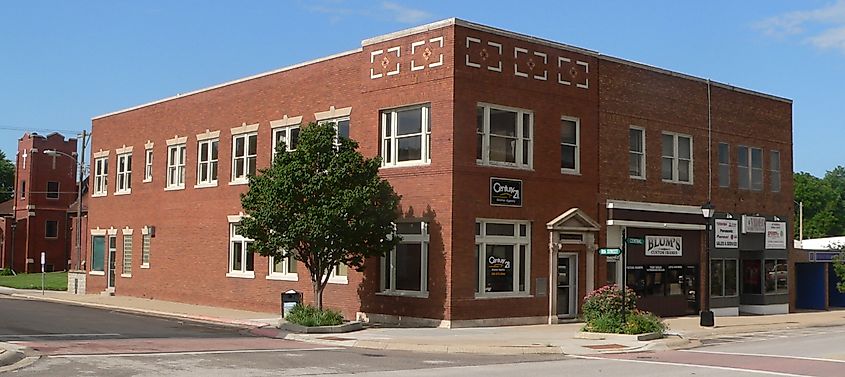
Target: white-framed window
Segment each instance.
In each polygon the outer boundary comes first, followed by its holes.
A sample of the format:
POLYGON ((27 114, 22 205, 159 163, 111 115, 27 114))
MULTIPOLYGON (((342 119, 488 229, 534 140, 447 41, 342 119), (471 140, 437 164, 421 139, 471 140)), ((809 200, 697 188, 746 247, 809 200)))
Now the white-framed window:
POLYGON ((629 175, 631 178, 644 179, 646 178, 645 165, 645 130, 641 128, 633 126, 629 128, 629 175))
POLYGON ((775 150, 770 150, 770 163, 769 165, 770 169, 769 173, 770 177, 770 190, 773 192, 780 192, 781 188, 780 160, 780 155, 779 151, 775 150))
POLYGON ((711 277, 710 281, 711 287, 711 295, 714 297, 734 297, 738 295, 738 286, 739 276, 738 263, 737 259, 711 259, 710 266, 710 271, 711 277))
POLYGON ((740 145, 738 148, 737 162, 738 172, 738 188, 756 191, 761 191, 763 188, 763 150, 759 148, 748 147, 740 145))
POLYGON ((184 189, 185 185, 186 146, 185 144, 169 145, 168 148, 167 175, 166 189, 184 189))
POLYGON ((477 151, 476 155, 477 163, 481 165, 490 165, 505 166, 531 170, 533 158, 532 144, 533 124, 533 112, 527 110, 487 104, 479 103, 477 107, 476 117, 477 129, 477 151))
POLYGON ((430 105, 420 105, 384 111, 381 114, 381 146, 382 166, 400 166, 426 164, 430 162, 430 146, 431 136, 430 113, 430 105))
POLYGON ((131 181, 132 159, 132 153, 117 154, 117 166, 116 185, 115 194, 127 194, 131 193, 131 181))
POLYGON ((207 139, 198 142, 197 179, 197 187, 207 187, 216 186, 218 181, 218 153, 219 139, 207 139))
POLYGON ((662 178, 664 182, 687 183, 692 183, 693 179, 692 136, 667 132, 663 132, 662 137, 662 178))
POLYGON ((131 277, 132 271, 132 255, 133 251, 132 234, 124 232, 123 237, 123 259, 122 270, 121 277, 131 277))
POLYGON ((150 264, 151 246, 151 236, 149 230, 146 226, 142 232, 142 245, 141 268, 149 268, 150 264))
POLYGON ((145 162, 144 177, 143 182, 151 182, 153 176, 152 172, 153 156, 153 149, 145 149, 145 162))
POLYGON ((429 241, 428 224, 424 222, 407 222, 395 224, 396 234, 401 237, 401 241, 396 247, 381 258, 381 291, 386 294, 427 296, 428 245, 429 241))
POLYGON ((333 123, 336 131, 336 135, 339 139, 341 137, 349 139, 350 137, 350 119, 347 115, 343 117, 333 118, 319 121, 318 124, 322 124, 333 123))
POLYGON ((277 154, 276 148, 282 143, 285 143, 285 151, 295 151, 299 141, 300 125, 294 125, 292 126, 280 127, 273 129, 273 143, 272 158, 274 161, 277 154))
POLYGON ((718 179, 720 187, 730 187, 730 149, 728 143, 719 143, 717 152, 718 156, 718 179))
POLYGON ((290 257, 280 258, 277 261, 277 258, 271 256, 269 259, 269 272, 266 279, 271 280, 283 280, 296 281, 298 280, 297 267, 297 263, 295 259, 290 257))
POLYGON ((58 237, 58 221, 54 220, 49 220, 45 221, 45 238, 50 239, 57 239, 58 237))
POLYGON ((231 277, 254 278, 254 253, 249 250, 253 240, 242 236, 239 232, 240 227, 239 222, 230 222, 229 227, 230 231, 228 272, 226 276, 231 277))
POLYGON ((92 196, 103 196, 107 195, 108 177, 108 157, 104 157, 95 159, 94 164, 94 180, 92 196))
POLYGON ((531 254, 530 250, 531 232, 531 225, 529 221, 522 221, 491 219, 477 219, 475 226, 476 235, 475 240, 475 252, 477 269, 476 278, 476 297, 514 296, 528 296, 530 291, 530 272, 531 254))
POLYGON ((560 138, 561 150, 560 167, 562 173, 576 174, 580 173, 580 120, 577 118, 565 116, 561 118, 561 133, 560 138))
POLYGON ((329 278, 328 283, 339 284, 348 284, 348 266, 342 263, 334 268, 331 273, 329 278))
POLYGON ((59 198, 59 191, 60 185, 58 181, 48 181, 47 183, 46 198, 52 200, 60 199, 59 198))
POLYGON ((232 152, 232 172, 231 183, 248 183, 248 177, 255 174, 256 170, 257 146, 257 133, 246 133, 242 134, 233 135, 232 152))

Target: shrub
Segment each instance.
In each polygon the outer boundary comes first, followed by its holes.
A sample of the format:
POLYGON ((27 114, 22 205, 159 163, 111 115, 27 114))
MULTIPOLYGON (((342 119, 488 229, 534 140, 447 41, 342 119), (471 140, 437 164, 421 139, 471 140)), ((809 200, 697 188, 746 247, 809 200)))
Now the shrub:
MULTIPOLYGON (((589 293, 585 296, 584 303, 582 307, 582 315, 585 321, 589 323, 593 320, 599 317, 614 314, 619 318, 620 312, 622 305, 622 294, 619 286, 613 284, 602 287, 589 293)), ((636 295, 632 289, 627 288, 625 301, 626 311, 630 312, 635 310, 636 306, 636 295)))
POLYGON ((622 296, 621 291, 617 285, 607 285, 587 294, 582 309, 582 316, 586 323, 582 330, 592 332, 634 334, 638 334, 654 332, 662 333, 666 330, 666 326, 659 317, 649 312, 639 310, 635 307, 637 297, 631 288, 627 288, 625 301, 626 313, 625 320, 623 324, 621 311, 622 303, 622 296))
POLYGON ((624 330, 626 334, 636 334, 651 333, 653 332, 662 334, 668 327, 663 323, 662 319, 652 313, 644 311, 637 310, 633 313, 632 313, 626 317, 626 326, 624 330))
POLYGON ((310 327, 319 326, 328 326, 343 324, 343 318, 339 311, 328 309, 322 309, 322 310, 310 305, 296 304, 285 317, 287 321, 304 326, 310 327))
POLYGON ((0 276, 12 276, 13 274, 11 268, 5 268, 0 270, 0 276))

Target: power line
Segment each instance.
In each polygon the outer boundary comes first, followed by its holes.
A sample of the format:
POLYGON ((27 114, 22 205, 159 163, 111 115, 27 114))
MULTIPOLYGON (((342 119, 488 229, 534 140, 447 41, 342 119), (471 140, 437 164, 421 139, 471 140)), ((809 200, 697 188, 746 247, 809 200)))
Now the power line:
POLYGON ((47 132, 55 132, 76 133, 82 131, 80 130, 57 129, 39 128, 30 128, 18 127, 6 125, 0 125, 0 130, 17 131, 21 131, 28 132, 26 131, 47 132))

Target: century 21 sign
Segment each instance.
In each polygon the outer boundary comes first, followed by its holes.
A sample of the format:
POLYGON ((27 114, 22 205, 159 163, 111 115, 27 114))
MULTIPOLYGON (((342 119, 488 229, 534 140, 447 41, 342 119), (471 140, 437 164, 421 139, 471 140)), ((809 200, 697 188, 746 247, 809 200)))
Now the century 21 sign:
POLYGON ((522 207, 522 181, 520 180, 507 179, 491 177, 490 184, 490 204, 497 206, 505 206, 522 207))

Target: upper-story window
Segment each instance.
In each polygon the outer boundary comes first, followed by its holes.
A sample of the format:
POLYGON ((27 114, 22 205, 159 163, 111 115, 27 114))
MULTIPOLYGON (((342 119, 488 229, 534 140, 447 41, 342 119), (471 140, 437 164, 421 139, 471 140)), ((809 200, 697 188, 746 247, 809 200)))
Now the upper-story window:
POLYGON ((166 189, 183 189, 185 186, 185 176, 186 154, 186 144, 177 144, 168 146, 167 176, 166 189))
POLYGON ((92 196, 103 196, 107 194, 108 164, 108 157, 104 157, 95 159, 94 164, 94 180, 92 196))
POLYGON ((273 129, 273 146, 272 157, 274 161, 277 154, 277 149, 284 142, 286 152, 296 150, 299 141, 300 125, 294 125, 292 126, 280 127, 273 129))
POLYGON ((691 136, 667 132, 662 133, 662 179, 667 182, 686 183, 692 183, 693 162, 692 155, 692 140, 691 136))
POLYGON ((234 183, 244 183, 248 182, 248 176, 254 175, 256 171, 257 145, 257 132, 239 134, 233 136, 232 163, 232 174, 231 181, 234 183))
POLYGON ((131 181, 132 159, 131 153, 117 154, 117 166, 116 185, 115 194, 127 194, 131 192, 131 181))
POLYGON ((430 106, 422 105, 385 111, 381 112, 381 153, 383 166, 397 166, 430 163, 430 142, 431 138, 430 111, 430 106))
POLYGON ((477 163, 483 165, 492 165, 507 166, 528 169, 532 168, 532 153, 533 115, 531 111, 486 104, 478 104, 476 116, 477 130, 477 151, 476 155, 477 163))
POLYGON ((49 199, 58 199, 59 197, 59 182, 55 181, 48 181, 47 183, 46 198, 49 199))
POLYGON ((20 194, 20 199, 22 199, 22 200, 26 198, 26 181, 24 180, 21 181, 20 194))
POLYGON ((718 179, 720 187, 730 187, 730 151, 728 143, 719 143, 717 152, 718 156, 718 179))
POLYGON ((770 161, 769 165, 770 169, 770 188, 772 192, 780 192, 781 188, 780 161, 780 153, 776 150, 771 150, 770 153, 770 161))
POLYGON ((218 179, 218 153, 219 139, 214 138, 212 139, 200 140, 198 143, 197 182, 198 187, 216 186, 218 179))
POLYGON ((645 179, 645 130, 637 127, 629 127, 629 176, 632 178, 645 179))
POLYGON ((152 171, 153 157, 153 150, 154 149, 150 148, 145 150, 145 162, 144 177, 143 182, 151 182, 153 175, 152 171))
POLYGON ((578 118, 566 117, 561 117, 561 134, 560 138, 561 150, 561 172, 576 174, 580 172, 580 121, 578 118))
POLYGON ((743 189, 748 189, 760 192, 763 188, 763 164, 762 160, 763 150, 759 148, 753 148, 745 146, 739 146, 737 158, 738 176, 738 188, 743 189))

